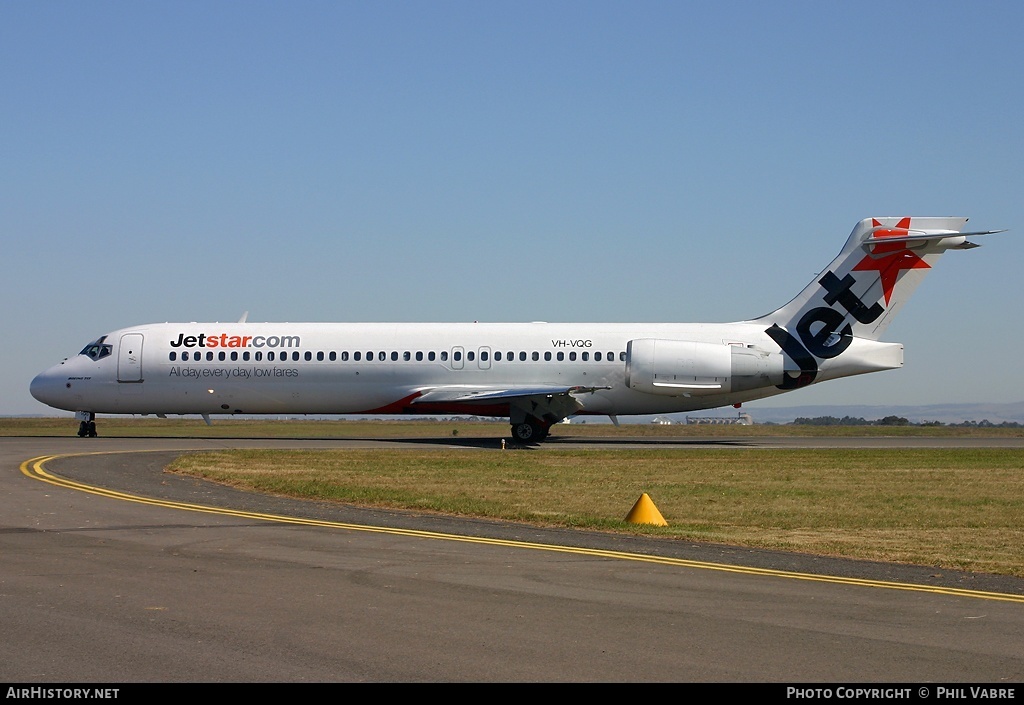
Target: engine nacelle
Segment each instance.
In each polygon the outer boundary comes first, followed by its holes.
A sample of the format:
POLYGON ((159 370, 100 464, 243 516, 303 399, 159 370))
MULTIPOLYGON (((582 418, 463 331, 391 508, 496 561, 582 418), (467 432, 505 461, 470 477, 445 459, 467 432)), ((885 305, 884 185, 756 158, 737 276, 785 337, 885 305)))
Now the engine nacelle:
POLYGON ((782 383, 784 374, 784 359, 781 353, 764 351, 756 348, 733 344, 657 339, 634 339, 627 344, 626 384, 629 388, 646 393, 668 396, 691 396, 721 394, 774 386, 782 383))

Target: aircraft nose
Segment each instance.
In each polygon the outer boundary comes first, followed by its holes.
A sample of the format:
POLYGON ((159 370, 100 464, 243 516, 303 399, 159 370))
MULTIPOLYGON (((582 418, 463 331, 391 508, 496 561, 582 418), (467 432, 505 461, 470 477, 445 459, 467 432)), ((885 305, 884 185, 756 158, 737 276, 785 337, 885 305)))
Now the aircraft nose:
POLYGON ((30 384, 30 394, 37 400, 45 404, 52 406, 56 406, 59 399, 59 394, 63 389, 64 379, 54 370, 57 368, 52 368, 41 373, 34 377, 30 384))

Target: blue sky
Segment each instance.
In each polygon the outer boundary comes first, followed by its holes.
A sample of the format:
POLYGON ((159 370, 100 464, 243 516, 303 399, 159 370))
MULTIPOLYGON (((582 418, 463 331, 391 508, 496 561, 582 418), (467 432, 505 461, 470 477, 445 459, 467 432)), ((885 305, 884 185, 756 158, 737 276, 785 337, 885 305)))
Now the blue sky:
POLYGON ((916 404, 1024 400, 1020 271, 1023 262, 1024 5, 1013 2, 301 2, 0 2, 0 290, 4 303, 0 414, 47 413, 27 392, 31 376, 115 328, 154 321, 229 320, 354 321, 730 321, 753 317, 785 303, 831 260, 858 219, 871 216, 963 215, 975 229, 1011 229, 979 240, 983 248, 946 255, 884 336, 906 344, 905 369, 820 385, 758 404, 916 404))

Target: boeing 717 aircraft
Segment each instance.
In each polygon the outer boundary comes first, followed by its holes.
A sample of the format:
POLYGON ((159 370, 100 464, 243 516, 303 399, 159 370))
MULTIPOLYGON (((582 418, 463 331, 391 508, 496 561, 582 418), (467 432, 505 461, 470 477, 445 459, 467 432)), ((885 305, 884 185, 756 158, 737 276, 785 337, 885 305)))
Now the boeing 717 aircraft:
POLYGON ((879 217, 859 221, 837 257, 789 303, 762 317, 727 323, 249 323, 163 323, 140 325, 113 331, 86 345, 81 352, 33 378, 30 394, 50 407, 76 412, 80 436, 96 436, 96 414, 200 414, 209 423, 213 414, 469 414, 509 418, 513 440, 531 444, 545 439, 552 424, 580 414, 617 416, 682 412, 721 407, 772 396, 827 380, 902 367, 903 345, 878 340, 898 310, 944 251, 977 247, 967 238, 1001 231, 964 232, 966 217, 879 217))

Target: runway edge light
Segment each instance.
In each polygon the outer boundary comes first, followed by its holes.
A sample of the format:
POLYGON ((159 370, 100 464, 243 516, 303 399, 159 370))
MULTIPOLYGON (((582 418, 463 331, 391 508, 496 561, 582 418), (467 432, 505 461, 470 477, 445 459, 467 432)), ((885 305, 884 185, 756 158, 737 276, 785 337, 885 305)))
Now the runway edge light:
POLYGON ((629 523, 640 524, 647 524, 661 526, 667 526, 667 523, 647 493, 643 493, 626 516, 625 521, 629 523))

